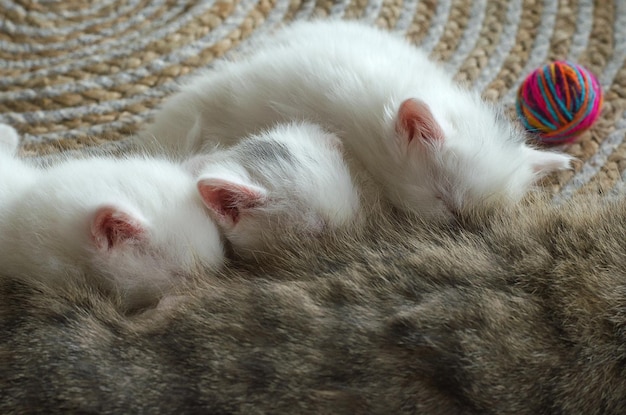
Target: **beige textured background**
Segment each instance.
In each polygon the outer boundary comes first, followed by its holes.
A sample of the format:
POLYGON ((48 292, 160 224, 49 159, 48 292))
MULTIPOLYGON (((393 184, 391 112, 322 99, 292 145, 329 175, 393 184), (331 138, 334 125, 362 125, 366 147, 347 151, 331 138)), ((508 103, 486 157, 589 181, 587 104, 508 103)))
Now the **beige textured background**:
POLYGON ((561 173, 545 180, 546 188, 566 198, 578 192, 598 192, 613 195, 626 191, 626 144, 624 140, 626 100, 626 2, 622 0, 340 0, 300 1, 296 0, 182 1, 158 0, 46 1, 12 0, 0 4, 0 121, 14 125, 23 136, 23 156, 38 155, 97 146, 125 148, 126 137, 151 115, 152 110, 175 89, 177 80, 229 53, 236 53, 241 43, 282 23, 319 16, 332 16, 364 20, 400 33, 429 51, 462 81, 480 89, 488 99, 498 100, 511 109, 517 85, 533 69, 553 59, 569 59, 583 64, 598 76, 605 93, 605 107, 594 129, 562 149, 581 159, 574 171, 561 173))

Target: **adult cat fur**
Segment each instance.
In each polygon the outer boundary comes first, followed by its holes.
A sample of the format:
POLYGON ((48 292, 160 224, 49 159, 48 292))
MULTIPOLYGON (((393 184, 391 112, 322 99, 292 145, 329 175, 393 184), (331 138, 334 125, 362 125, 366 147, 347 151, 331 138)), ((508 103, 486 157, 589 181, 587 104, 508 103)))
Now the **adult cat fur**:
POLYGON ((379 218, 360 235, 332 235, 306 246, 295 241, 282 257, 269 257, 258 265, 235 264, 219 276, 207 277, 198 288, 180 288, 179 296, 166 298, 159 308, 133 317, 121 316, 108 300, 77 286, 73 291, 48 291, 6 278, 0 279, 0 373, 0 413, 106 413, 353 414, 626 414, 626 312, 626 200, 604 203, 592 198, 557 207, 539 203, 487 218, 467 218, 461 229, 416 222, 407 227, 407 218, 379 218))

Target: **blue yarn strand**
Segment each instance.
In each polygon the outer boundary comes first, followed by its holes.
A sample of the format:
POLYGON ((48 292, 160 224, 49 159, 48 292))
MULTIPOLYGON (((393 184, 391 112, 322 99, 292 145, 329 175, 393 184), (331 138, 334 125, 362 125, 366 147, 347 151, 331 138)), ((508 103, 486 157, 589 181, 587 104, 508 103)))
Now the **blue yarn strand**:
MULTIPOLYGON (((545 102, 550 115, 552 116, 553 125, 558 124, 559 120, 558 116, 555 111, 549 100, 542 82, 538 82, 538 86, 545 102)), ((545 72, 547 69, 546 67, 543 72, 543 78, 539 81, 543 81, 550 85, 550 82, 546 82, 546 79, 545 72)), ((550 77, 546 78, 550 80, 550 77)))
MULTIPOLYGON (((567 121, 571 121, 574 117, 572 112, 570 108, 568 108, 558 95, 554 86, 559 80, 557 76, 556 79, 549 78, 553 81, 548 83, 549 89, 560 110, 562 114, 566 117, 567 121)), ((563 77, 560 66, 556 66, 556 71, 561 78, 563 77)), ((543 71, 547 71, 550 68, 546 67, 543 71)))

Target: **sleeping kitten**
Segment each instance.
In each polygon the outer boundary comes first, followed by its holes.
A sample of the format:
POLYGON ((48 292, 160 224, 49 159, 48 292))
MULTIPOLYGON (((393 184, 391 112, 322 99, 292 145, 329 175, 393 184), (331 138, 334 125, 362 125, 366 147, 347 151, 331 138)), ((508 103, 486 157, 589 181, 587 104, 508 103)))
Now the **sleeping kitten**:
POLYGON ((148 413, 171 414, 205 413, 226 414, 552 414, 621 415, 626 413, 626 312, 626 199, 613 203, 578 199, 559 207, 539 203, 492 215, 485 223, 479 217, 460 230, 404 218, 383 218, 370 226, 364 238, 332 237, 295 244, 284 255, 267 257, 259 264, 242 263, 220 275, 203 275, 201 285, 165 302, 158 308, 135 318, 122 317, 107 301, 77 287, 72 296, 53 295, 0 277, 0 369, 0 413, 148 413))
POLYGON ((496 206, 519 200, 536 179, 554 170, 568 168, 571 157, 564 154, 540 151, 525 145, 525 134, 475 93, 464 90, 454 84, 450 76, 429 60, 423 52, 391 34, 356 22, 336 21, 317 21, 296 23, 261 42, 248 57, 235 62, 225 62, 193 80, 167 102, 154 120, 140 135, 142 142, 149 144, 154 139, 174 154, 187 155, 218 144, 233 145, 242 137, 282 121, 307 120, 321 124, 337 134, 347 146, 348 151, 360 161, 379 183, 389 200, 397 206, 429 219, 448 218, 460 211, 496 206))
POLYGON ((0 256, 0 273, 25 280, 37 280, 43 284, 67 287, 86 278, 92 283, 119 296, 124 307, 135 308, 154 301, 180 279, 203 268, 217 269, 223 263, 223 253, 219 233, 197 194, 193 177, 181 167, 168 161, 135 157, 120 159, 99 157, 63 161, 46 169, 34 167, 14 156, 19 141, 17 133, 10 126, 0 125, 0 256))
POLYGON ((359 193, 344 160, 341 143, 337 137, 310 123, 290 123, 278 125, 269 130, 245 138, 232 147, 214 149, 210 154, 197 156, 186 162, 198 178, 198 190, 206 206, 237 254, 246 255, 278 249, 296 233, 301 237, 319 236, 324 230, 347 229, 362 219, 359 193))

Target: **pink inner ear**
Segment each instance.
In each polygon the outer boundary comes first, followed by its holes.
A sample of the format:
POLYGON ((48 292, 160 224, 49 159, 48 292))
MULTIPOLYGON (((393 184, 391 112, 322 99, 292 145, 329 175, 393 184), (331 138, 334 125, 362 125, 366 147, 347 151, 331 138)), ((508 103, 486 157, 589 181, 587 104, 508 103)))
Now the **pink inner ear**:
POLYGON ((101 249, 111 249, 128 240, 139 240, 143 238, 145 230, 140 220, 125 212, 115 207, 107 206, 98 209, 93 220, 91 230, 92 237, 97 247, 101 249))
POLYGON ((265 202, 266 198, 265 192, 262 189, 252 185, 245 185, 231 182, 221 179, 210 178, 212 179, 203 179, 199 181, 197 186, 200 194, 206 206, 212 211, 217 214, 222 221, 228 221, 232 224, 236 224, 240 218, 242 211, 260 206, 265 202))
POLYGON ((407 99, 400 105, 396 127, 397 132, 406 136, 409 143, 416 138, 429 142, 444 141, 444 134, 442 129, 435 119, 427 104, 420 100, 414 99, 407 99))

